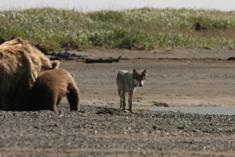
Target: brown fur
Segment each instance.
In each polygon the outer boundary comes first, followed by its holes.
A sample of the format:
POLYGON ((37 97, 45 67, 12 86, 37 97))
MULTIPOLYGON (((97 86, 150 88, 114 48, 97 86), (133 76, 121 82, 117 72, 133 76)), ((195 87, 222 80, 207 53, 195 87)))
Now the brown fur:
POLYGON ((80 93, 75 81, 71 74, 67 71, 63 69, 53 69, 55 70, 51 70, 45 71, 40 73, 32 89, 30 98, 29 109, 32 110, 41 110, 45 109, 46 110, 57 111, 57 106, 60 102, 62 98, 66 96, 68 101, 70 105, 70 109, 78 111, 80 107, 79 104, 80 93))
POLYGON ((57 62, 52 62, 42 53, 37 49, 28 43, 27 41, 19 38, 6 42, 0 45, 0 110, 24 110, 25 106, 24 105, 26 102, 29 89, 31 88, 36 80, 39 71, 47 70, 52 68, 56 68, 60 64, 57 62))

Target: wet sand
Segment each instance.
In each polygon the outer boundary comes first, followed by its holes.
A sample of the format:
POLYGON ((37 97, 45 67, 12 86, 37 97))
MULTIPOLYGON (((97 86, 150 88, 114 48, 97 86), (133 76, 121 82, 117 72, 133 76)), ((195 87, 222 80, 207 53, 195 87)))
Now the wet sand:
POLYGON ((147 51, 110 50, 109 50, 93 50, 89 50, 77 53, 90 58, 109 57, 114 57, 123 56, 119 63, 108 63, 88 64, 80 62, 70 61, 62 62, 62 66, 74 73, 80 87, 82 95, 82 102, 92 104, 103 106, 118 107, 119 100, 117 92, 116 81, 115 81, 118 70, 123 69, 131 70, 135 68, 138 70, 147 69, 148 73, 147 80, 142 88, 138 87, 134 95, 134 108, 141 108, 145 109, 159 102, 168 104, 170 106, 231 106, 235 104, 235 61, 228 61, 227 59, 235 55, 233 50, 216 50, 194 49, 161 50, 147 51))

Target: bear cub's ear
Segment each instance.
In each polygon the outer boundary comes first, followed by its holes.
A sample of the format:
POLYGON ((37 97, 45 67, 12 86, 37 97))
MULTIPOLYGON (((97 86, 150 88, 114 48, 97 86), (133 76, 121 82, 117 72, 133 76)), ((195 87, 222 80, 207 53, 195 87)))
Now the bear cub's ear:
POLYGON ((52 69, 58 69, 60 65, 60 61, 56 60, 52 61, 51 60, 52 69))

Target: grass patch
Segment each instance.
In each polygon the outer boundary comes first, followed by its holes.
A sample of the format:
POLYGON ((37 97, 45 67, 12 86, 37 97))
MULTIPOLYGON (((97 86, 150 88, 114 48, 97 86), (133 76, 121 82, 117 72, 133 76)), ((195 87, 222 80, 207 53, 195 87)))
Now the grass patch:
POLYGON ((152 9, 148 8, 119 11, 101 11, 85 13, 69 10, 61 10, 46 8, 44 9, 33 9, 21 11, 8 11, 0 12, 0 40, 8 40, 16 36, 20 36, 31 41, 44 51, 55 51, 63 49, 69 50, 74 49, 80 49, 92 47, 118 48, 133 49, 175 48, 198 48, 202 47, 213 48, 235 48, 235 12, 205 11, 199 11, 183 9, 152 9))

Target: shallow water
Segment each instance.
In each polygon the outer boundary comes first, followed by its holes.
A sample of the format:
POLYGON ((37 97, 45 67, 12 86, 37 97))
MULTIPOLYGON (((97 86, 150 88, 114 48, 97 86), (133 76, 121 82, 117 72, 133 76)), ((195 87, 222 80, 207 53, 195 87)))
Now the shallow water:
POLYGON ((233 107, 234 106, 224 107, 218 107, 210 106, 206 107, 202 106, 198 106, 196 107, 156 107, 152 109, 155 111, 170 111, 174 112, 191 113, 204 114, 208 114, 213 115, 211 114, 220 115, 235 115, 235 106, 233 107))
POLYGON ((144 7, 161 8, 182 8, 205 9, 213 9, 225 11, 235 10, 235 1, 233 0, 226 0, 226 2, 221 0, 117 0, 119 1, 111 0, 29 0, 0 0, 0 10, 26 9, 31 8, 47 7, 51 7, 63 9, 73 9, 83 11, 87 11, 104 10, 102 9, 109 10, 118 10, 123 9, 140 8, 144 7))

